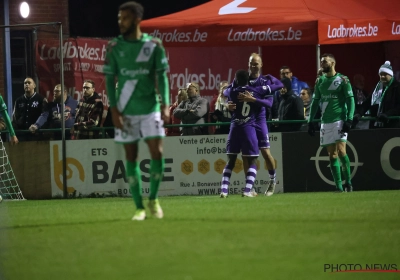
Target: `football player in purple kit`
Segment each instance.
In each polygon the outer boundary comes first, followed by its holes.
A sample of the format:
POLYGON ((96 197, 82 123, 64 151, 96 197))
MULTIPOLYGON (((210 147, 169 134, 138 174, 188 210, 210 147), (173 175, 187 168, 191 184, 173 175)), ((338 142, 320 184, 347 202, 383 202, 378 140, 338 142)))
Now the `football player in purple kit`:
POLYGON ((227 142, 227 148, 228 162, 223 171, 221 186, 221 192, 220 197, 225 199, 228 195, 228 189, 233 168, 234 168, 237 156, 242 151, 243 160, 246 164, 246 185, 242 196, 247 197, 255 197, 254 193, 250 191, 253 187, 257 172, 256 162, 259 152, 259 143, 256 130, 258 116, 261 110, 272 106, 273 96, 265 96, 272 93, 269 86, 260 86, 254 87, 248 86, 249 82, 249 76, 247 70, 238 70, 235 75, 235 79, 232 85, 224 91, 224 95, 228 98, 228 101, 236 105, 231 114, 232 115, 230 131, 227 142), (252 102, 240 101, 244 95, 253 96, 254 100, 252 102))
MULTIPOLYGON (((268 185, 265 195, 269 196, 273 195, 276 184, 276 162, 270 152, 270 146, 268 132, 268 128, 266 122, 266 112, 265 108, 262 108, 257 115, 255 128, 258 140, 258 146, 265 161, 269 174, 270 179, 268 185)), ((262 60, 260 55, 256 53, 252 53, 249 58, 248 68, 249 76, 249 85, 254 87, 263 86, 268 86, 272 93, 279 89, 283 88, 283 84, 276 78, 271 75, 261 76, 261 69, 263 65, 262 60)), ((255 98, 248 94, 244 94, 239 97, 239 102, 256 102, 255 98)), ((245 174, 247 169, 247 161, 243 159, 244 170, 245 174)), ((230 110, 233 109, 236 104, 231 103, 230 110)), ((256 196, 257 194, 253 188, 251 193, 256 196)))

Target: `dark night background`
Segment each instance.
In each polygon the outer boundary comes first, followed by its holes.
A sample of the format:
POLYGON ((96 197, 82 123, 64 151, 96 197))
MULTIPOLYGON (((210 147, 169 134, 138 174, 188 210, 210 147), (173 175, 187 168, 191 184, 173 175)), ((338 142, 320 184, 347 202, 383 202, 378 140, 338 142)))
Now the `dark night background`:
MULTIPOLYGON (((113 37, 119 35, 119 31, 117 22, 118 8, 121 4, 127 2, 126 0, 69 0, 69 11, 70 37, 113 37)), ((153 18, 181 11, 203 4, 210 1, 204 0, 192 0, 188 1, 182 0, 166 0, 162 1, 158 0, 142 0, 137 2, 143 5, 144 9, 144 20, 153 18)))

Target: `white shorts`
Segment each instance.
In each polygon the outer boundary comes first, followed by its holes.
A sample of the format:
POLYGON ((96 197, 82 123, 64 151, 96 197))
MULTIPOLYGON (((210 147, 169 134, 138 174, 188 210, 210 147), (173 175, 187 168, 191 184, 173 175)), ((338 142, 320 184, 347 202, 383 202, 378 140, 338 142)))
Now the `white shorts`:
POLYGON ((347 140, 347 133, 345 133, 341 132, 343 124, 343 121, 336 121, 338 122, 330 123, 325 123, 321 124, 320 135, 320 146, 328 146, 336 143, 337 142, 346 142, 347 140))
POLYGON ((160 138, 165 136, 165 133, 163 125, 164 124, 160 112, 155 112, 145 115, 137 115, 133 116, 131 115, 127 115, 123 116, 123 125, 124 129, 122 130, 115 128, 115 136, 114 141, 121 143, 131 143, 136 142, 143 138, 143 139, 154 138, 160 138))

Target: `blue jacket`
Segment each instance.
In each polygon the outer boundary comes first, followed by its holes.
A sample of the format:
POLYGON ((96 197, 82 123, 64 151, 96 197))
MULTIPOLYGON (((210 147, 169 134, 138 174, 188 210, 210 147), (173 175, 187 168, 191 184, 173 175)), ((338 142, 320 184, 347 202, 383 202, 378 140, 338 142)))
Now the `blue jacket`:
MULTIPOLYGON (((61 128, 61 104, 54 102, 50 102, 44 105, 44 111, 37 120, 35 124, 40 129, 47 121, 50 128, 61 128)), ((70 128, 74 126, 75 120, 76 109, 78 102, 71 97, 69 95, 64 103, 65 105, 64 113, 65 117, 65 128, 70 128)))
POLYGON ((296 77, 292 76, 292 90, 295 95, 299 96, 302 89, 307 88, 309 88, 308 84, 297 79, 296 77))

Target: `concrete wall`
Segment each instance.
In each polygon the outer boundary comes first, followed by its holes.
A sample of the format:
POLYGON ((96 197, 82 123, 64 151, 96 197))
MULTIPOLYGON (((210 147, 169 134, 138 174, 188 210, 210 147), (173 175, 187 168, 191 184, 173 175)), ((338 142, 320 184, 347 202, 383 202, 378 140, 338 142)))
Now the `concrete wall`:
POLYGON ((50 166, 49 141, 39 141, 37 142, 21 142, 17 145, 11 146, 9 142, 4 143, 8 156, 16 178, 24 197, 27 199, 51 199, 51 181, 50 166))

